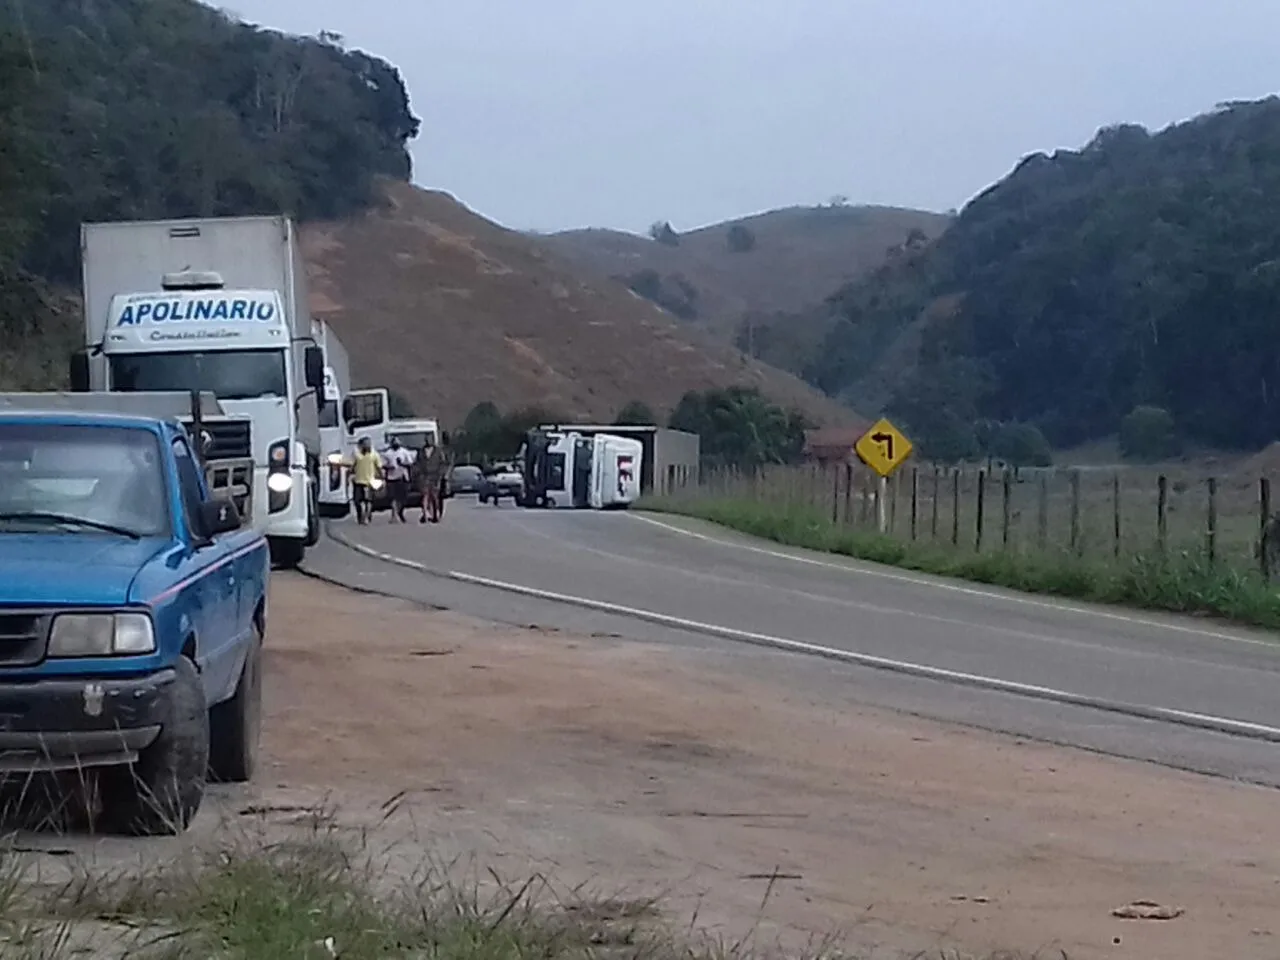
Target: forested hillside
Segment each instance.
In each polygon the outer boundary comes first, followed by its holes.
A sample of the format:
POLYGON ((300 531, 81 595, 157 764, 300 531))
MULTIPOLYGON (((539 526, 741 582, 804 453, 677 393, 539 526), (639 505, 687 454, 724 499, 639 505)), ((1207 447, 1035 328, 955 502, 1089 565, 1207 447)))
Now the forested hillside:
POLYGON ((1027 156, 1010 175, 973 200, 941 238, 923 250, 839 291, 831 300, 832 328, 805 372, 812 382, 859 405, 884 406, 905 420, 933 451, 952 456, 972 450, 985 420, 1034 424, 1057 446, 1113 434, 1136 406, 1167 409, 1181 436, 1216 447, 1258 447, 1276 438, 1280 422, 1280 355, 1275 348, 1276 317, 1280 316, 1280 99, 1259 102, 1233 103, 1155 134, 1135 125, 1105 128, 1082 150, 1027 156))
POLYGON ((60 344, 75 306, 54 292, 57 284, 74 285, 79 273, 78 230, 83 220, 289 212, 303 219, 336 217, 365 207, 374 199, 377 176, 407 180, 411 169, 406 144, 419 130, 397 70, 381 60, 343 48, 340 37, 296 38, 250 27, 193 0, 12 0, 0 5, 0 334, 8 342, 0 377, 8 382, 41 382, 50 356, 65 355, 60 344))

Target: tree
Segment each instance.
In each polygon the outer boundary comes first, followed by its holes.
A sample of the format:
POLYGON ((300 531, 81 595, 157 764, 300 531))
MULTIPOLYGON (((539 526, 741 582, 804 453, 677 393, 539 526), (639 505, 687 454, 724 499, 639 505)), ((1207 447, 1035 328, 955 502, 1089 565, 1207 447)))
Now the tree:
POLYGON ((1046 467, 1052 465, 1052 451, 1042 432, 1034 424, 1020 423, 998 423, 990 436, 986 451, 991 456, 1002 461, 1012 467, 1046 467))
POLYGON ((700 436, 703 463, 716 467, 728 466, 750 469, 769 463, 793 463, 799 460, 803 451, 805 430, 810 426, 802 414, 785 410, 769 401, 756 388, 734 387, 686 393, 671 414, 668 424, 671 428, 696 433, 700 436))
POLYGON ((756 236, 749 228, 742 224, 735 224, 729 228, 726 237, 726 244, 729 251, 733 253, 746 253, 754 249, 756 245, 756 236))
POLYGON ((680 242, 679 234, 674 230, 669 221, 658 221, 651 225, 649 232, 650 237, 656 242, 669 246, 678 246, 680 242))
POLYGON ((1179 455, 1181 448, 1174 419, 1168 411, 1159 407, 1142 405, 1135 408, 1121 420, 1119 440, 1122 457, 1143 462, 1155 462, 1179 455))
POLYGON ((658 421, 654 412, 650 406, 642 401, 630 401, 620 409, 613 421, 614 425, 630 425, 639 426, 656 425, 658 421))

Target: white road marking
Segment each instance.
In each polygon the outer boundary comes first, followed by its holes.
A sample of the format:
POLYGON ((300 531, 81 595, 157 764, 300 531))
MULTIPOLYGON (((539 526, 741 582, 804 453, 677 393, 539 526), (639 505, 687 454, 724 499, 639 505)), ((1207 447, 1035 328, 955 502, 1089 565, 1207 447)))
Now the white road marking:
MULTIPOLYGON (((1194 656, 1185 656, 1160 650, 1136 649, 978 622, 811 592, 767 583, 768 589, 806 600, 890 616, 902 616, 928 622, 1014 637, 1028 641, 1111 654, 1136 659, 1154 659, 1166 662, 1173 660, 1219 670, 1253 673, 1253 668, 1227 663, 1217 663, 1194 656)), ((515 515, 511 515, 511 523, 528 535, 556 540, 557 550, 569 549, 589 553, 616 561, 671 572, 672 567, 666 563, 612 552, 563 538, 562 532, 548 531, 527 526, 515 515)), ((682 576, 739 588, 754 589, 760 585, 750 581, 697 570, 680 568, 678 572, 682 576)), ((857 569, 842 567, 856 573, 857 569)), ((1246 640, 1252 644, 1260 641, 1246 640)))
POLYGON ((1280 742, 1280 728, 1242 720, 1161 707, 1104 700, 1064 690, 957 671, 851 651, 774 635, 741 630, 589 598, 555 592, 452 570, 435 570, 422 563, 372 549, 342 536, 338 541, 361 554, 427 574, 531 597, 634 618, 673 628, 799 653, 818 656, 876 669, 1145 719, 1169 723, 1258 740, 1280 742))
POLYGON ((677 534, 722 546, 803 564, 841 571, 850 575, 873 577, 958 593, 990 600, 1116 621, 1133 625, 1271 648, 1277 647, 1277 641, 1215 631, 1115 612, 1028 597, 1012 595, 860 565, 834 562, 754 545, 724 540, 635 513, 628 512, 634 519, 677 534))

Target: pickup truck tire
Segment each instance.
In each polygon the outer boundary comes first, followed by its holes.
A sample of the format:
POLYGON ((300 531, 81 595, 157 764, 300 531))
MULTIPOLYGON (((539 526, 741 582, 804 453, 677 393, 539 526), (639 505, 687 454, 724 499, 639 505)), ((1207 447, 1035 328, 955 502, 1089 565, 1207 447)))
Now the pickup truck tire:
POLYGON ((211 781, 225 783, 251 781, 256 765, 261 717, 261 654, 263 642, 262 631, 255 621, 252 641, 238 683, 236 693, 228 700, 213 706, 210 711, 209 774, 211 781))
POLYGON ((318 496, 318 484, 314 481, 310 486, 308 501, 307 534, 305 542, 305 547, 314 547, 319 541, 321 536, 320 507, 318 496))
POLYGON ((283 569, 293 569, 299 566, 305 556, 306 548, 305 541, 296 539, 274 538, 269 540, 269 545, 272 562, 283 569))
POLYGON ((165 705, 165 713, 160 734, 133 765, 103 770, 100 782, 102 801, 101 823, 107 830, 138 836, 176 835, 184 832, 197 812, 203 797, 209 760, 209 713, 199 675, 194 664, 184 656, 173 665, 177 675, 165 705))

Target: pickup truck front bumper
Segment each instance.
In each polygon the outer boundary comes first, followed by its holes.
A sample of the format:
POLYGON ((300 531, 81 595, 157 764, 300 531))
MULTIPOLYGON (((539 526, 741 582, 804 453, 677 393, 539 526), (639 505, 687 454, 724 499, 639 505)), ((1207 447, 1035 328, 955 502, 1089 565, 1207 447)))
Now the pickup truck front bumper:
POLYGON ((23 773, 68 770, 133 762, 159 736, 165 704, 176 675, 169 668, 142 677, 128 678, 96 677, 69 677, 22 679, 0 677, 0 773, 23 773))

